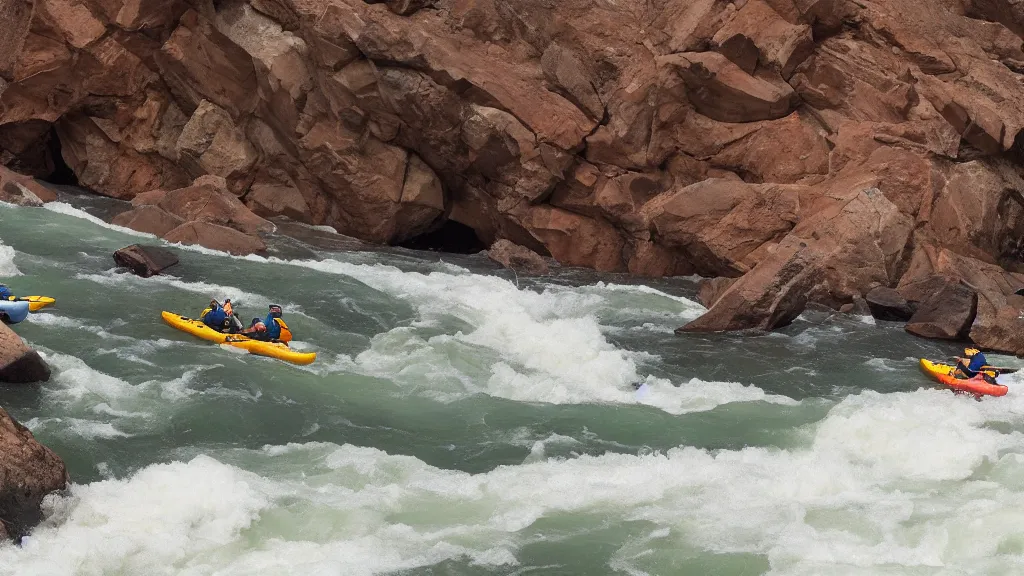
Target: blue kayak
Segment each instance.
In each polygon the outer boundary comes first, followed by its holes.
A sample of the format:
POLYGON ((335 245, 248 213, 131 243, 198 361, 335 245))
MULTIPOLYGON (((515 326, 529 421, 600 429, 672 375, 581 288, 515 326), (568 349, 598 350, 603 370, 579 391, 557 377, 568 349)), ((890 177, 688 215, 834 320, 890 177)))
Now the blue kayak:
POLYGON ((21 322, 28 316, 30 309, 30 303, 26 301, 0 301, 0 320, 8 324, 13 324, 21 322))

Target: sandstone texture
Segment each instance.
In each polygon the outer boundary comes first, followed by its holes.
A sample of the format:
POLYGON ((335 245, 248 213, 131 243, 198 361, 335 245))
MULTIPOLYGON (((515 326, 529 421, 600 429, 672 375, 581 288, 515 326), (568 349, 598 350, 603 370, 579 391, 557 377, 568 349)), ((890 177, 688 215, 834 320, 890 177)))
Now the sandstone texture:
POLYGON ((507 240, 502 239, 495 242, 487 252, 489 258, 506 268, 514 270, 518 273, 533 275, 540 275, 549 273, 549 268, 543 257, 525 247, 517 245, 507 240))
POLYGON ((117 250, 113 254, 113 258, 116 264, 120 267, 126 268, 136 275, 143 277, 150 277, 160 273, 166 269, 179 263, 179 257, 169 250, 157 247, 134 244, 117 250))
POLYGON ((0 408, 0 538, 9 538, 19 541, 42 517, 41 504, 45 495, 65 489, 68 482, 68 475, 63 461, 49 449, 37 442, 30 431, 8 415, 6 411, 0 408))
POLYGON ((29 347, 13 330, 4 323, 0 323, 0 383, 17 384, 24 384, 48 381, 51 375, 49 367, 37 352, 29 347))
POLYGON ((1024 11, 1008 0, 623 0, 618 2, 453 0, 171 0, 149 3, 102 0, 15 0, 0 11, 0 162, 38 178, 65 164, 83 186, 112 197, 145 200, 123 223, 170 239, 258 252, 272 216, 331 226, 343 234, 376 243, 400 244, 452 221, 472 228, 485 246, 504 239, 565 265, 654 276, 698 274, 733 279, 709 292, 709 311, 685 330, 772 328, 793 320, 808 302, 843 308, 879 287, 897 290, 908 302, 925 304, 904 291, 932 276, 969 286, 979 299, 966 336, 984 347, 1024 354, 1017 271, 1024 270, 1024 73, 1024 11))

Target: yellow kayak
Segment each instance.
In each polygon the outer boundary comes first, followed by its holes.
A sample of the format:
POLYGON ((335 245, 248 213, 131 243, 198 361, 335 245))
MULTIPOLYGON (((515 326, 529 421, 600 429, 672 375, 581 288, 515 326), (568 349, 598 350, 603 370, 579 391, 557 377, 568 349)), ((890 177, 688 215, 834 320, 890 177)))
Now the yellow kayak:
POLYGON ((990 383, 984 380, 980 375, 970 379, 954 377, 954 373, 957 368, 953 365, 934 362, 921 358, 919 362, 921 370, 939 382, 955 390, 965 392, 979 396, 983 395, 1000 396, 1007 395, 1008 387, 1004 385, 990 383))
POLYGON ((20 297, 12 296, 7 299, 10 301, 22 301, 29 302, 29 308, 30 312, 36 312, 46 307, 55 303, 55 299, 50 297, 42 296, 28 296, 20 297))
POLYGON ((266 356, 301 365, 308 365, 315 361, 317 353, 309 352, 298 352, 289 348, 287 344, 279 342, 268 342, 252 339, 242 335, 225 334, 212 329, 200 321, 163 310, 162 315, 163 320, 172 327, 202 339, 219 344, 224 344, 246 350, 251 354, 266 356))

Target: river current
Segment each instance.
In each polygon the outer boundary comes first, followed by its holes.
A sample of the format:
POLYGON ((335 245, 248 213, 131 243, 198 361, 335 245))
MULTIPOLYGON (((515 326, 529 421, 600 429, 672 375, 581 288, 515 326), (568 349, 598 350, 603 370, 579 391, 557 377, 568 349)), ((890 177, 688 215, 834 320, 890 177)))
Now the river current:
POLYGON ((19 547, 0 543, 0 573, 22 576, 89 575, 622 575, 1019 574, 1024 570, 1024 394, 1015 390, 1024 380, 1011 375, 1009 396, 978 402, 937 389, 917 370, 918 357, 948 358, 957 346, 912 338, 898 325, 824 311, 808 311, 791 326, 771 334, 673 335, 673 329, 702 314, 692 278, 647 280, 568 269, 532 280, 498 268, 484 257, 391 250, 331 251, 331 233, 309 230, 316 242, 276 238, 271 257, 234 257, 197 248, 174 247, 182 262, 167 275, 144 279, 116 271, 110 253, 128 244, 163 241, 103 223, 94 207, 71 200, 34 209, 0 204, 0 276, 16 293, 52 295, 59 303, 14 327, 54 369, 51 381, 40 386, 0 388, 0 403, 65 460, 74 483, 66 496, 48 498, 45 521, 19 547), (281 304, 300 348, 318 351, 318 361, 304 368, 219 347, 165 326, 162 309, 195 316, 211 298, 232 298, 244 319, 264 315, 269 303, 281 304))

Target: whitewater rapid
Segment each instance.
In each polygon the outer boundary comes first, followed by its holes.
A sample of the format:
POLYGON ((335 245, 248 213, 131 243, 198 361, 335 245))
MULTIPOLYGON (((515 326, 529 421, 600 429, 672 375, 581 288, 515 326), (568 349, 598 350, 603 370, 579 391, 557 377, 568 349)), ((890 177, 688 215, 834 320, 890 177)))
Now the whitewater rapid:
POLYGON ((67 461, 75 482, 67 495, 48 498, 46 521, 18 547, 0 544, 0 574, 37 575, 92 574, 527 574, 997 574, 1017 572, 1024 557, 1024 394, 979 402, 933 389, 914 369, 917 356, 947 354, 938 344, 911 339, 895 327, 811 312, 786 331, 764 336, 674 336, 672 329, 702 314, 703 308, 670 282, 646 287, 619 277, 576 277, 568 270, 548 280, 520 280, 474 258, 419 258, 408 253, 323 253, 320 258, 238 257, 178 246, 183 262, 171 275, 144 279, 116 272, 108 256, 112 249, 142 240, 65 203, 46 211, 0 206, 0 281, 57 296, 59 304, 16 327, 53 367, 54 377, 36 390, 0 391, 0 402, 67 461), (298 367, 218 348, 162 326, 159 309, 190 312, 212 297, 230 297, 247 312, 281 303, 302 347, 319 353, 316 364, 298 367))

